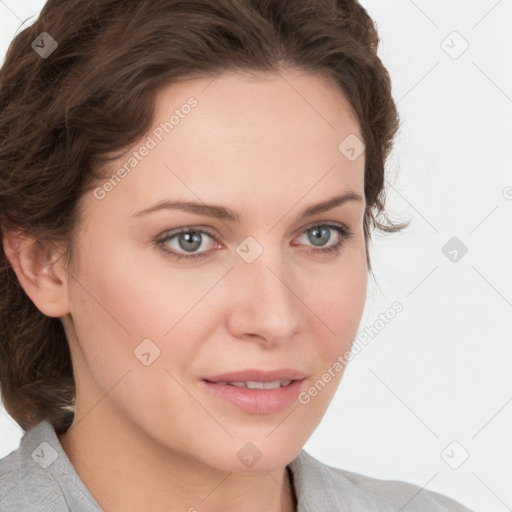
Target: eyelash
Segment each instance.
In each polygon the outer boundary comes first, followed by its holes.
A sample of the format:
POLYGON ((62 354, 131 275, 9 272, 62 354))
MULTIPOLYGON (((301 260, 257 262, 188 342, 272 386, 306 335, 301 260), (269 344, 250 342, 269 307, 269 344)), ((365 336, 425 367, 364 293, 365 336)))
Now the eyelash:
MULTIPOLYGON (((322 255, 338 254, 346 241, 350 240, 354 233, 346 227, 340 225, 320 223, 309 227, 303 232, 303 234, 315 228, 327 227, 327 228, 335 230, 340 235, 339 240, 334 246, 322 249, 310 249, 305 251, 309 254, 324 254, 322 255)), ((214 240, 217 241, 213 233, 206 229, 182 229, 182 230, 171 235, 167 235, 162 238, 157 240, 157 244, 165 254, 177 260, 185 259, 188 260, 192 260, 208 256, 211 251, 194 254, 182 254, 176 253, 165 248, 165 244, 181 234, 187 232, 206 234, 214 240)))

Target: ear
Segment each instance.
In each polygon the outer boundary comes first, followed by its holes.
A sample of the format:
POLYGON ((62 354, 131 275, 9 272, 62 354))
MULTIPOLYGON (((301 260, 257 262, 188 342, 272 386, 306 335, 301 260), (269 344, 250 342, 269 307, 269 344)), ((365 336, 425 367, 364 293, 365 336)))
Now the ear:
POLYGON ((67 290, 68 276, 60 262, 60 255, 55 246, 44 244, 36 237, 16 228, 8 228, 4 225, 1 226, 3 249, 21 285, 36 307, 44 314, 50 317, 62 317, 69 313, 69 303, 67 290))

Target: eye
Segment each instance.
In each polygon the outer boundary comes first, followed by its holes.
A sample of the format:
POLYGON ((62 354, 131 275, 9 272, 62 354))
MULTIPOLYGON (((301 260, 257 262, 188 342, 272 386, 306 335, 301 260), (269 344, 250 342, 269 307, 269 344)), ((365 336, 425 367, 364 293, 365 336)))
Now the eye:
POLYGON ((302 236, 305 236, 313 240, 314 245, 321 245, 327 242, 333 238, 332 233, 335 232, 337 236, 337 241, 332 245, 328 247, 322 247, 318 249, 309 249, 305 251, 309 254, 338 254, 346 242, 353 236, 353 232, 345 226, 334 224, 317 224, 308 228, 302 236))
POLYGON ((209 231, 205 229, 184 228, 176 233, 167 235, 163 239, 158 240, 158 244, 163 252, 178 260, 183 258, 188 259, 193 259, 208 256, 211 251, 194 254, 182 254, 168 249, 168 243, 176 239, 178 246, 178 250, 193 251, 201 247, 203 241, 202 238, 205 235, 215 241, 214 235, 209 231))
MULTIPOLYGON (((203 241, 204 236, 216 241, 215 235, 206 229, 196 229, 187 227, 177 232, 168 234, 156 241, 157 244, 164 253, 177 260, 183 259, 190 260, 209 256, 212 250, 198 253, 186 254, 186 252, 196 251, 203 245, 203 241), (174 241, 177 242, 178 247, 174 247, 179 251, 185 251, 185 254, 168 249, 169 243, 174 241)), ((353 232, 345 226, 334 224, 317 224, 306 229, 301 237, 306 236, 315 245, 321 247, 305 250, 309 254, 338 254, 345 243, 353 236, 353 232), (333 238, 332 232, 337 234, 337 239, 334 244, 327 247, 322 246, 333 238)), ((294 243, 291 245, 296 246, 301 244, 294 243)))

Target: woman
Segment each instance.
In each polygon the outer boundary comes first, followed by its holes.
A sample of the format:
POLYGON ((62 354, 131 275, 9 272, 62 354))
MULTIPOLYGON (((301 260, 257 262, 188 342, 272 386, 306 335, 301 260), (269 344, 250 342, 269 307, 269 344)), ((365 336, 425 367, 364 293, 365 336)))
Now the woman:
POLYGON ((469 510, 452 499, 405 482, 382 481, 324 465, 301 449, 324 415, 343 374, 346 362, 340 355, 350 351, 365 304, 371 228, 395 232, 405 226, 382 223, 384 168, 399 123, 389 77, 377 54, 378 36, 372 20, 356 1, 210 0, 48 1, 35 24, 19 34, 10 46, 0 78, 0 148, 2 243, 0 370, 3 403, 25 432, 19 448, 0 461, 3 484, 0 504, 4 510, 73 511, 187 511, 469 510))

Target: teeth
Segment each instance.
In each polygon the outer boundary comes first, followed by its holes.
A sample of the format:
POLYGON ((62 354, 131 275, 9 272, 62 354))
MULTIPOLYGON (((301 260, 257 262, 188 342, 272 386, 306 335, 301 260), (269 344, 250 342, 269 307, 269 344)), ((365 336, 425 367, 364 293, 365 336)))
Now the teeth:
POLYGON ((229 382, 228 384, 233 386, 240 387, 246 387, 245 383, 243 382, 229 382))
MULTIPOLYGON (((249 389, 275 389, 286 386, 290 384, 291 380, 278 380, 271 382, 258 382, 254 381, 236 382, 229 382, 226 384, 238 387, 245 387, 249 389)), ((222 382, 217 384, 223 384, 222 382)))
MULTIPOLYGON (((248 381, 244 382, 245 386, 249 389, 265 389, 265 384, 262 382, 251 381, 248 381)), ((276 381, 272 382, 267 383, 267 385, 275 385, 276 381)), ((278 380, 277 382, 277 386, 280 386, 280 382, 278 380)))

